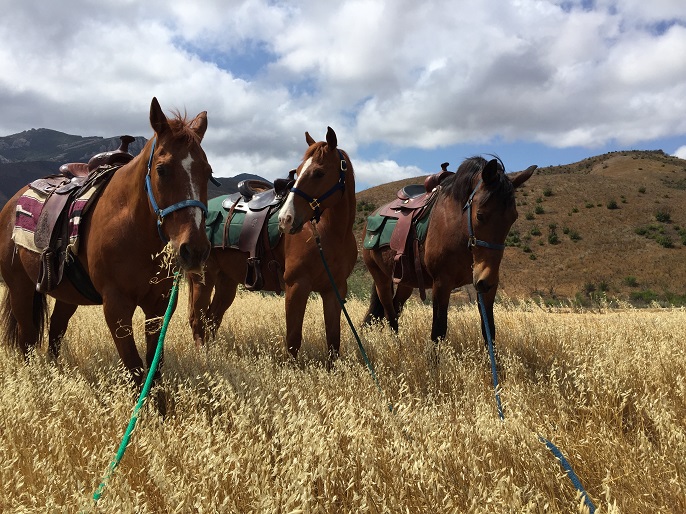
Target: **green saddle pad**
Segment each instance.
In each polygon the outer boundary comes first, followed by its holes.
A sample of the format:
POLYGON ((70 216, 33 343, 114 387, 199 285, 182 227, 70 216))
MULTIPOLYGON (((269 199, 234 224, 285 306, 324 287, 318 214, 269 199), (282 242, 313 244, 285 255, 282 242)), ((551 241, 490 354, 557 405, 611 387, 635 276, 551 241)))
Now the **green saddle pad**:
MULTIPOLYGON (((364 249, 374 249, 390 245, 391 237, 397 223, 397 218, 387 217, 377 214, 373 214, 367 218, 366 234, 363 243, 364 249)), ((417 236, 420 242, 424 241, 427 234, 430 216, 430 208, 423 217, 415 222, 417 236)))
MULTIPOLYGON (((230 195, 224 195, 212 199, 208 201, 208 214, 206 220, 206 233, 212 247, 222 247, 225 227, 228 216, 228 210, 222 207, 222 201, 230 195)), ((238 242, 245 216, 245 212, 235 211, 229 225, 227 246, 232 247, 238 247, 238 242)), ((278 216, 279 208, 274 208, 270 214, 267 223, 269 243, 271 248, 275 248, 280 239, 280 233, 278 227, 278 216)))

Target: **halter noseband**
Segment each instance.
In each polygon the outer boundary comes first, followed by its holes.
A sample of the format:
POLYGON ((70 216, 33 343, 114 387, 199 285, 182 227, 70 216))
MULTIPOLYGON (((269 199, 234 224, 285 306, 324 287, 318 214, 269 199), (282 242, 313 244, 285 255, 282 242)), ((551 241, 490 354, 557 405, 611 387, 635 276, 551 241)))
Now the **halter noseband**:
POLYGON ((314 212, 311 220, 315 220, 318 224, 322 213, 321 206, 322 202, 339 190, 344 191, 345 189, 345 173, 347 170, 347 163, 341 151, 337 149, 340 159, 339 181, 334 186, 318 198, 314 198, 296 187, 292 187, 289 191, 300 196, 306 200, 311 208, 314 212))
POLYGON ((164 217, 173 212, 188 207, 199 207, 207 218, 208 213, 208 209, 206 205, 199 200, 189 199, 181 201, 163 209, 160 209, 154 197, 151 182, 151 169, 156 143, 156 139, 154 139, 152 144, 147 166, 147 172, 145 180, 145 190, 148 196, 152 208, 157 217, 157 225, 159 236, 165 244, 170 241, 164 234, 162 230, 162 224, 164 217))
POLYGON ((479 246, 495 250, 504 250, 506 246, 502 244, 491 243, 477 239, 474 234, 472 220, 472 207, 473 199, 478 189, 484 180, 481 178, 470 195, 462 211, 467 211, 468 227, 468 233, 469 237, 467 245, 470 250, 475 246, 479 246))

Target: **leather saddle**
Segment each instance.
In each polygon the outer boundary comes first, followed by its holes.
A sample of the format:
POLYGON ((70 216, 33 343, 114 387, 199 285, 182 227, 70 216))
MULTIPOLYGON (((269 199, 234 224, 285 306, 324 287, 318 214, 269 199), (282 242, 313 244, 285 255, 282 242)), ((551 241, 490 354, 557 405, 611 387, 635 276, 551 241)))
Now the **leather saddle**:
POLYGON ((74 256, 68 257, 67 248, 69 241, 69 208, 73 201, 90 188, 97 184, 103 186, 110 178, 112 171, 133 159, 133 155, 128 152, 128 145, 136 139, 131 136, 120 136, 121 144, 117 150, 100 153, 91 158, 88 163, 68 163, 60 166, 58 174, 36 180, 29 186, 46 197, 38 219, 34 239, 35 246, 42 253, 36 291, 46 293, 58 286, 66 270, 78 290, 88 298, 97 303, 101 303, 102 299, 92 285, 87 275, 74 256))
POLYGON ((414 256, 414 269, 419 285, 420 296, 422 300, 426 299, 419 246, 416 230, 416 222, 421 219, 429 213, 437 197, 440 183, 448 176, 454 173, 447 170, 449 163, 445 162, 441 166, 442 171, 427 177, 423 184, 412 184, 405 186, 397 192, 396 199, 380 208, 376 213, 383 216, 398 219, 391 236, 390 247, 395 253, 394 258, 393 283, 400 283, 405 275, 410 255, 414 256))
MULTIPOLYGON (((223 239, 225 245, 228 240, 228 232, 231 220, 235 213, 240 212, 245 214, 238 240, 238 249, 249 254, 244 285, 249 291, 260 291, 264 285, 264 280, 261 267, 262 258, 271 251, 267 226, 270 217, 282 204, 294 181, 295 170, 291 170, 288 179, 277 179, 274 184, 261 180, 252 179, 243 181, 238 184, 238 192, 229 195, 222 203, 222 207, 229 211, 225 225, 223 239)), ((273 258, 271 262, 277 262, 273 258)))

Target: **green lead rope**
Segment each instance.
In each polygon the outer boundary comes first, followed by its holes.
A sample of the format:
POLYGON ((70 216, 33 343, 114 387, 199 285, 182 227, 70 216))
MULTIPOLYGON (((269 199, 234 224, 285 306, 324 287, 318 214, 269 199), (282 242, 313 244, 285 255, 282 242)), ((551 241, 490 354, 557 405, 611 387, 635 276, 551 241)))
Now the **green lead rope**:
MULTIPOLYGON (((329 267, 325 258, 321 242, 320 236, 317 230, 316 224, 312 220, 312 228, 322 261, 333 289, 348 323, 355 338, 361 355, 376 386, 379 392, 383 394, 383 390, 380 386, 379 382, 372 364, 368 357, 363 345, 345 306, 345 301, 341 296, 329 267)), ((389 411, 393 413, 393 406, 389 401, 388 406, 389 411)))
POLYGON ((152 385, 153 378, 155 374, 162 354, 163 344, 168 326, 169 322, 171 318, 178 293, 179 273, 175 272, 174 280, 167 309, 165 313, 162 327, 160 333, 156 350, 151 364, 148 371, 146 379, 131 417, 114 460, 110 463, 106 472, 100 484, 93 495, 93 499, 96 504, 102 495, 105 487, 111 477, 122 459, 137 421, 139 412, 144 404, 152 385))

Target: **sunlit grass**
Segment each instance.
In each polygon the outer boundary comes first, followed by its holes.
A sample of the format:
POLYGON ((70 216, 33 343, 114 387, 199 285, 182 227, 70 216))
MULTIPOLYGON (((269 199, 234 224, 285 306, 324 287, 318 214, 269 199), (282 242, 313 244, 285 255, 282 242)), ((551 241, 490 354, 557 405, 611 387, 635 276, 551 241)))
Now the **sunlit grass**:
MULTIPOLYGON (((505 422, 498 420, 486 351, 481 340, 477 307, 472 305, 450 309, 448 340, 440 344, 438 365, 430 360, 431 307, 410 303, 404 312, 397 337, 384 326, 365 330, 361 337, 379 378, 380 392, 372 381, 343 318, 342 358, 327 372, 324 324, 320 301, 312 299, 305 318, 303 347, 297 363, 291 362, 284 347, 285 329, 282 298, 241 292, 225 318, 217 337, 203 352, 193 346, 188 322, 184 289, 165 341, 164 385, 169 395, 169 414, 163 421, 152 408, 144 409, 125 455, 97 506, 104 512, 583 512, 579 496, 556 459, 536 437, 540 433, 560 447, 601 512, 686 512, 686 350, 683 343, 686 309, 552 309, 505 300, 495 308, 505 422)), ((41 348, 27 365, 3 345, 0 354, 0 512, 74 512, 91 510, 92 495, 117 449, 135 403, 99 307, 78 310, 65 337, 61 359, 52 363, 41 348)), ((367 306, 354 298, 346 303, 353 321, 360 322, 367 306)), ((140 342, 144 328, 140 312, 133 327, 140 342)))

